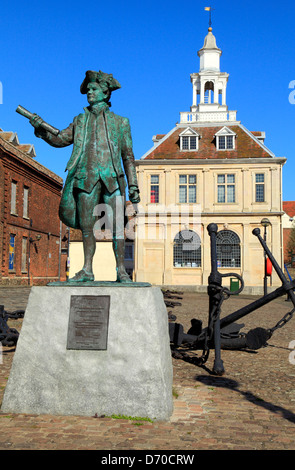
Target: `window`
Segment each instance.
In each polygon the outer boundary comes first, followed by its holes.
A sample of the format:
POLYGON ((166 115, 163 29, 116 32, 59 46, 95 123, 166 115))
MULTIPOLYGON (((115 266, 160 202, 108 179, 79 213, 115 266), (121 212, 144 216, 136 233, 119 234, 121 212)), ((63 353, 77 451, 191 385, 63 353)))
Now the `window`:
POLYGON ((265 200, 265 189, 264 182, 265 182, 263 173, 260 173, 255 175, 255 201, 258 202, 264 202, 265 200))
POLYGON ((11 187, 11 214, 17 215, 17 206, 16 202, 17 190, 17 182, 13 181, 12 180, 11 187))
POLYGON ((179 135, 180 139, 180 149, 184 151, 194 151, 198 150, 198 141, 200 136, 199 135, 195 130, 190 127, 186 129, 179 135))
POLYGON ((191 230, 181 230, 175 237, 173 247, 173 261, 174 267, 201 267, 201 243, 200 238, 198 234, 191 230))
POLYGON ((126 242, 125 247, 125 257, 124 255, 125 260, 133 260, 133 244, 127 244, 126 242))
POLYGON ((27 237, 23 237, 22 242, 22 250, 21 267, 21 271, 23 272, 27 272, 27 237))
POLYGON ((217 150, 231 150, 235 149, 235 141, 236 135, 231 129, 227 127, 224 127, 218 131, 215 135, 216 139, 216 146, 217 150))
POLYGON ((217 253, 217 262, 220 267, 241 267, 240 250, 240 240, 237 234, 229 230, 223 230, 217 233, 216 241, 217 253))
POLYGON ((15 235, 13 234, 10 235, 9 246, 9 265, 8 269, 12 272, 15 268, 15 235))
POLYGON ((28 187, 24 187, 23 200, 23 218, 28 218, 28 207, 29 193, 29 189, 28 187))
POLYGON ((159 203, 159 175, 151 175, 151 179, 150 202, 153 203, 159 203))
POLYGON ((217 199, 218 203, 234 203, 235 201, 235 175, 233 174, 219 174, 221 175, 217 175, 217 199))
POLYGON ((233 143, 233 136, 231 135, 227 135, 229 136, 219 136, 218 139, 218 150, 223 150, 232 149, 234 148, 233 143))
POLYGON ((197 140, 196 136, 183 136, 182 139, 182 150, 196 150, 197 148, 197 140))
POLYGON ((196 175, 179 175, 179 203, 196 203, 196 175))

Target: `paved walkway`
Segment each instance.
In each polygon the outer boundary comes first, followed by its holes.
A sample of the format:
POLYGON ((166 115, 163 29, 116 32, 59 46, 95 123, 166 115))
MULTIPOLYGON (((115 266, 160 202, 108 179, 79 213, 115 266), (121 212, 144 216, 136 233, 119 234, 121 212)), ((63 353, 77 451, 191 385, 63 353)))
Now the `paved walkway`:
MULTIPOLYGON (((255 352, 237 351, 221 351, 226 371, 221 378, 211 374, 214 355, 212 351, 204 369, 181 360, 173 359, 174 377, 174 412, 169 422, 150 422, 121 419, 69 416, 10 414, 0 413, 0 449, 65 450, 141 450, 174 452, 204 450, 295 450, 295 355, 289 347, 290 342, 295 340, 295 316, 290 322, 276 332, 265 347, 255 352)), ((170 310, 177 316, 177 321, 183 324, 186 332, 190 325, 190 320, 195 317, 203 320, 203 326, 207 325, 208 299, 207 294, 185 293, 180 301, 182 305, 170 310)), ((291 304, 282 297, 239 321, 245 324, 244 331, 260 326, 270 328, 291 308, 291 304)), ((0 288, 0 303, 8 310, 25 307, 29 292, 28 288, 0 288)), ((0 365, 0 402, 4 391, 13 358, 14 348, 3 348, 2 361, 0 365)), ((254 298, 240 295, 225 301, 222 310, 222 316, 250 303, 254 298)), ((11 326, 21 330, 21 320, 11 320, 11 326)))

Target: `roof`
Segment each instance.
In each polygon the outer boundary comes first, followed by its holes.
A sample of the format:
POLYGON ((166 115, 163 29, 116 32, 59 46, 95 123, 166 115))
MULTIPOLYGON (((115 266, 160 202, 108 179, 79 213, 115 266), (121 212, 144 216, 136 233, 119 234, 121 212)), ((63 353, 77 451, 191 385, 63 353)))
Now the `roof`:
POLYGON ((47 168, 35 160, 36 155, 34 147, 32 144, 20 144, 18 138, 17 133, 10 131, 7 132, 0 129, 0 149, 2 148, 4 152, 15 157, 19 159, 24 163, 32 167, 39 172, 53 180, 60 185, 64 184, 63 183, 63 179, 47 168))
POLYGON ((20 144, 19 141, 18 136, 16 132, 8 131, 4 131, 0 128, 0 137, 18 147, 19 149, 28 154, 32 157, 36 157, 35 149, 33 144, 20 144))
POLYGON ((211 126, 199 125, 178 126, 173 129, 161 139, 161 134, 156 135, 159 140, 155 140, 155 144, 142 158, 142 160, 181 159, 227 159, 250 158, 268 158, 276 156, 263 144, 261 137, 265 133, 257 132, 251 132, 238 122, 233 125, 226 123, 227 128, 236 135, 235 142, 235 149, 231 150, 218 150, 216 147, 216 139, 215 135, 225 127, 224 124, 215 124, 211 126), (192 129, 200 135, 199 146, 198 151, 182 151, 180 148, 180 134, 187 128, 192 129))
POLYGON ((205 38, 203 47, 199 52, 205 49, 209 49, 210 50, 215 49, 220 51, 216 44, 216 39, 212 32, 212 28, 210 26, 208 29, 208 33, 205 38))
POLYGON ((14 144, 15 145, 19 145, 19 142, 18 137, 16 133, 11 131, 3 131, 1 128, 0 132, 0 136, 5 140, 14 144))
POLYGON ((283 211, 290 217, 294 217, 295 215, 295 201, 283 201, 283 211))
POLYGON ((36 155, 34 145, 30 144, 19 144, 18 148, 27 154, 29 154, 32 158, 36 157, 36 155))

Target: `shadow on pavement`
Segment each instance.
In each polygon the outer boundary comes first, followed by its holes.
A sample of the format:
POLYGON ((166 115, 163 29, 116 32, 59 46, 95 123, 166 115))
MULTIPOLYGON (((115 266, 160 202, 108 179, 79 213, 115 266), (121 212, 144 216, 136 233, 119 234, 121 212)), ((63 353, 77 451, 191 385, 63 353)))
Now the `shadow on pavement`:
POLYGON ((247 391, 239 390, 239 383, 234 380, 222 377, 212 376, 203 376, 201 375, 196 377, 196 381, 198 381, 208 386, 217 387, 222 387, 231 390, 235 391, 243 396, 250 402, 274 413, 281 414, 282 417, 292 423, 295 423, 295 414, 289 410, 266 401, 255 395, 251 392, 247 391))

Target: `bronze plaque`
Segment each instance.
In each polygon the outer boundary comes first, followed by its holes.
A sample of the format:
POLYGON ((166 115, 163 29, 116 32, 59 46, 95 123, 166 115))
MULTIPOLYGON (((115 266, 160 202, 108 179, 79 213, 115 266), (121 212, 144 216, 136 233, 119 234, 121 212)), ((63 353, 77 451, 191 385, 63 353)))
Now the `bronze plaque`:
POLYGON ((67 349, 86 350, 106 350, 107 348, 108 327, 109 319, 110 296, 99 296, 73 295, 71 299, 69 321, 68 330, 67 349))

